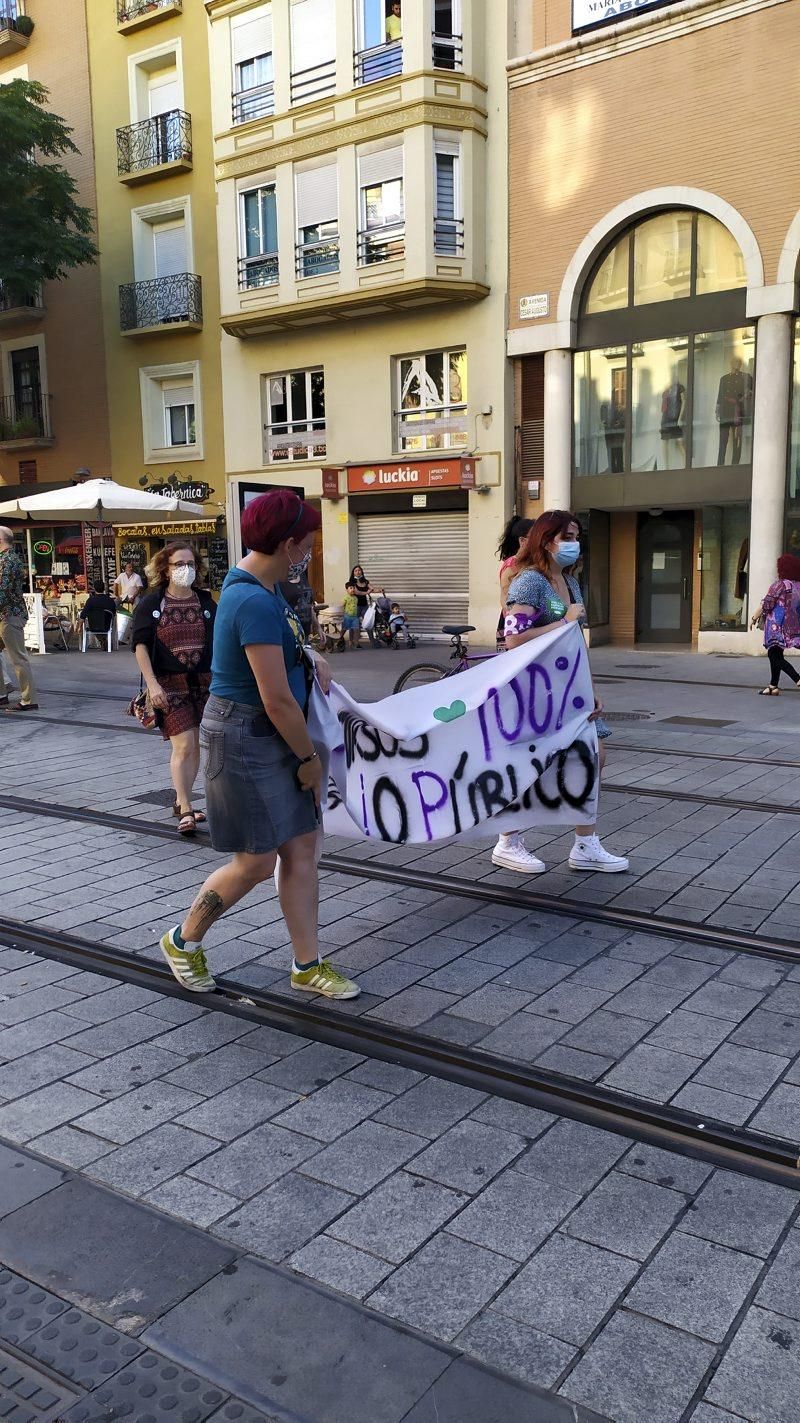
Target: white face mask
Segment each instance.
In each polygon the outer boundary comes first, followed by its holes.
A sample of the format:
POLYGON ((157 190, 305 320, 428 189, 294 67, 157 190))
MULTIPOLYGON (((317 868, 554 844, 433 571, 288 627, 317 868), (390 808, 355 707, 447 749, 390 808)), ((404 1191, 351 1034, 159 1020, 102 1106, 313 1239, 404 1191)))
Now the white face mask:
POLYGON ((309 550, 306 554, 302 555, 298 561, 289 560, 289 579, 296 579, 302 576, 306 571, 311 561, 312 555, 312 551, 309 550))
POLYGON ((176 567, 171 570, 171 581, 177 586, 185 588, 189 588, 193 585, 196 575, 196 569, 185 565, 184 566, 176 567))

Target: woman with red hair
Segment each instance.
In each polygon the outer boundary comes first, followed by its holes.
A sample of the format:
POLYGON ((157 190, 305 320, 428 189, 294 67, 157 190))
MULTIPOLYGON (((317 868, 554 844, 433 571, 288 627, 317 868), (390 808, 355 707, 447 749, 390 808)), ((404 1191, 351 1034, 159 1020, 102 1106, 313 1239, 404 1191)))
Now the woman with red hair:
POLYGON ((279 588, 305 562, 321 522, 319 513, 290 490, 273 490, 253 500, 242 513, 241 530, 245 555, 224 579, 216 620, 210 694, 201 727, 209 827, 214 848, 233 857, 208 877, 183 921, 165 933, 159 944, 176 980, 191 991, 208 992, 216 987, 207 965, 202 938, 222 914, 273 873, 280 858, 279 898, 294 952, 290 987, 336 999, 354 999, 361 990, 319 956, 317 845, 320 820, 322 765, 307 728, 308 703, 315 674, 325 692, 331 683, 328 663, 305 648, 302 629, 279 588))
POLYGON ((787 648, 800 648, 800 558, 792 554, 784 554, 777 561, 777 579, 771 586, 751 620, 751 627, 764 619, 764 643, 770 663, 771 675, 770 682, 758 695, 780 696, 779 681, 781 672, 785 673, 796 686, 800 683, 800 676, 785 656, 787 648))

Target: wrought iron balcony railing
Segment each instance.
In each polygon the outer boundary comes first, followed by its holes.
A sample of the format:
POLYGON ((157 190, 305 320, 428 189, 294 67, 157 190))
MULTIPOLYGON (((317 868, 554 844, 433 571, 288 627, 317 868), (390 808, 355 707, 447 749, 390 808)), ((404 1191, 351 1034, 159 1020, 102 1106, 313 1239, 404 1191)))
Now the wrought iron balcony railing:
POLYGON ((305 243, 296 243, 296 273, 298 278, 307 278, 339 271, 340 261, 340 245, 338 236, 305 243))
POLYGON ((117 0, 117 24, 121 25, 131 21, 141 19, 152 13, 166 8, 182 10, 182 0, 117 0))
POLYGON ((279 279, 279 265, 277 252, 247 257, 239 259, 238 268, 239 289, 243 291, 275 285, 279 279))
POLYGON ((17 310, 36 309, 42 308, 41 292, 22 292, 0 281, 0 313, 5 313, 17 310))
POLYGON ((131 125, 117 129, 117 143, 118 173, 123 175, 178 162, 192 163, 192 127, 190 114, 180 110, 173 110, 131 125))
POLYGON ((291 104, 304 104, 335 92, 336 80, 336 71, 335 58, 331 60, 295 73, 291 74, 291 104))
POLYGON ((13 395, 0 398, 0 444, 16 444, 21 447, 26 443, 53 439, 51 411, 53 397, 33 389, 24 392, 20 399, 13 395))
POLYGON ((367 265, 402 257, 405 250, 405 223, 401 222, 358 231, 357 239, 358 265, 367 265))
POLYGON ((121 285, 119 289, 120 305, 120 327, 122 332, 188 323, 198 326, 202 325, 202 278, 189 272, 121 285))
POLYGON ((354 56, 354 77, 356 86, 360 86, 378 81, 402 73, 403 63, 402 41, 393 41, 356 52, 354 56))
POLYGON ((234 124, 240 124, 274 114, 274 84, 269 82, 233 93, 232 98, 232 115, 234 124))
POLYGON ((434 251, 440 255, 462 256, 464 252, 464 220, 456 219, 434 217, 434 251))
POLYGON ((463 36, 459 34, 438 34, 434 32, 433 37, 433 63, 435 68, 454 70, 461 70, 463 66, 463 36))

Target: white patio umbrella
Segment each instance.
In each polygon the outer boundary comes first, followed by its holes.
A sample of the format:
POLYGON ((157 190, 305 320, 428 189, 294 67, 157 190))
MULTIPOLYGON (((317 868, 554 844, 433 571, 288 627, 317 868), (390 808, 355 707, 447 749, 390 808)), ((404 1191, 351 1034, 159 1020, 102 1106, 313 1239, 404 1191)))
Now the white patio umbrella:
POLYGON ((33 562, 31 542, 31 522, 54 523, 69 515, 72 521, 103 524, 124 523, 157 524, 182 520, 194 520, 208 517, 202 505, 170 495, 158 495, 121 485, 110 479, 91 479, 59 490, 29 495, 0 504, 0 522, 3 517, 26 521, 31 593, 33 589, 33 562))

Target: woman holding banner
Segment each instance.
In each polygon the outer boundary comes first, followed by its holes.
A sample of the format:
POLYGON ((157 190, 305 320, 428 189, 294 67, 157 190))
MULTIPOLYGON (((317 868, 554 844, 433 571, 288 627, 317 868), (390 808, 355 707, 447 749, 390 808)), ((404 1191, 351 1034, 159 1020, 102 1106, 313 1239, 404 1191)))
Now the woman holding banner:
MULTIPOLYGON (((556 626, 576 621, 584 625, 585 614, 580 587, 570 571, 579 560, 581 553, 579 522, 569 511, 549 511, 540 516, 524 540, 516 560, 517 574, 509 586, 507 597, 508 611, 505 622, 506 645, 511 649, 541 636, 556 626)), ((629 869, 627 858, 610 854, 601 844, 594 825, 576 826, 575 841, 569 856, 569 868, 604 873, 619 873, 629 869)), ((543 873, 547 867, 525 849, 525 857, 536 860, 536 868, 511 863, 513 857, 498 844, 492 854, 493 863, 505 868, 515 868, 524 873, 543 873)), ((603 741, 611 732, 601 717, 602 705, 596 700, 590 719, 594 721, 600 742, 600 770, 604 763, 603 741)))

